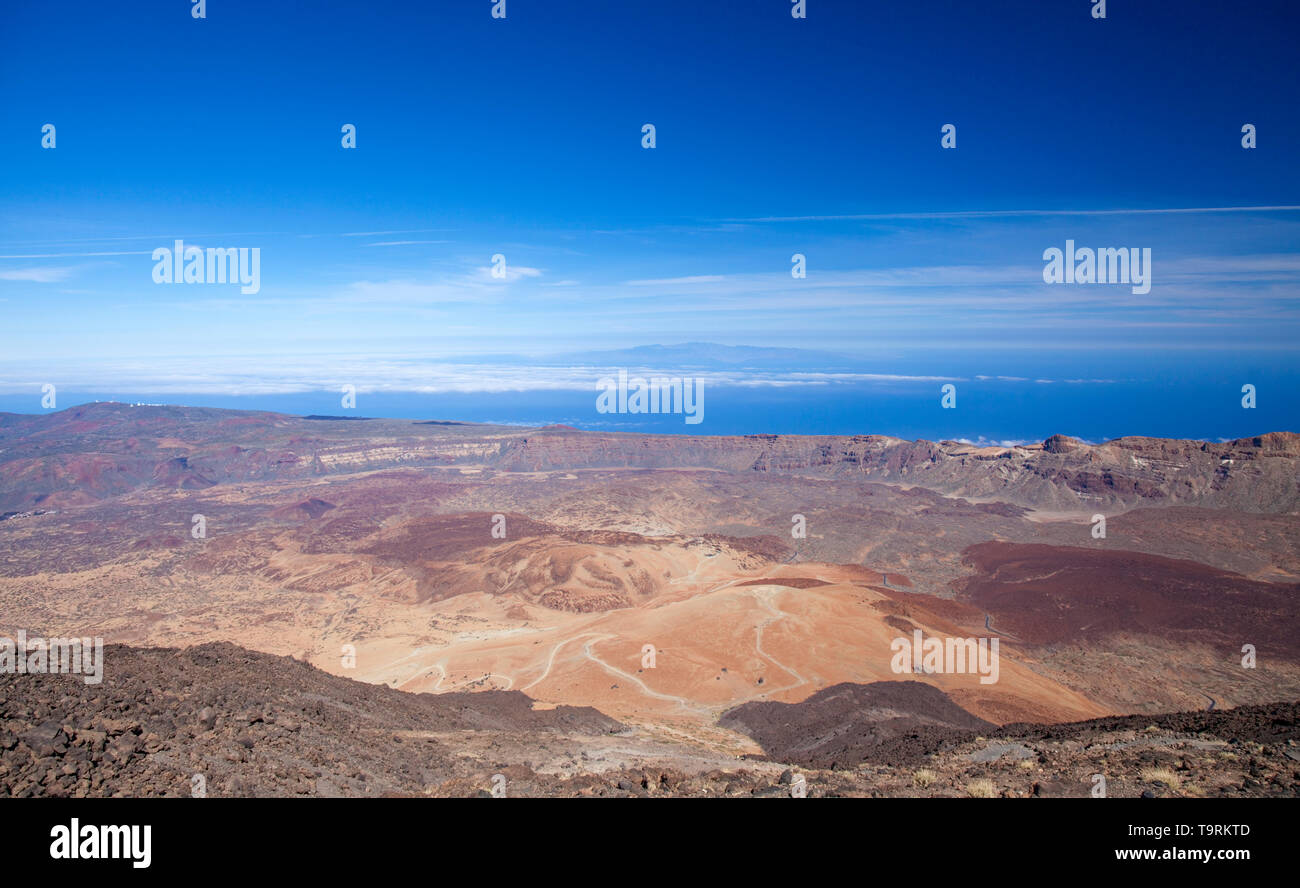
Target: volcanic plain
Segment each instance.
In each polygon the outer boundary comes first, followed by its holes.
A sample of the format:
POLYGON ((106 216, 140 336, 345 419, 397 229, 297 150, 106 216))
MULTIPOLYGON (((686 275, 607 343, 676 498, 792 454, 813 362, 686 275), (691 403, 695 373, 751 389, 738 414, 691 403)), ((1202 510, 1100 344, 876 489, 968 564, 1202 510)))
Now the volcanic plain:
MULTIPOLYGON (((1086 722, 1113 734, 1145 728, 1105 719, 1187 716, 1300 701, 1300 436, 1279 432, 1223 443, 1127 438, 1094 445, 1058 436, 1032 446, 990 447, 867 436, 653 436, 378 419, 362 420, 98 402, 43 416, 0 415, 0 635, 100 636, 111 646, 105 671, 142 669, 140 657, 197 659, 183 649, 223 642, 421 700, 484 694, 482 706, 524 707, 509 727, 521 768, 530 733, 560 730, 545 712, 576 713, 610 774, 657 766, 679 775, 713 772, 742 757, 760 770, 785 764, 868 769, 950 751, 1017 726, 1016 745, 1044 726, 1086 722), (893 644, 919 631, 926 638, 997 638, 1000 658, 996 683, 971 672, 898 671, 893 644)), ((30 731, 52 732, 51 704, 13 678, 2 685, 30 731)), ((393 731, 417 731, 421 704, 394 716, 393 731)), ((414 779, 385 784, 392 791, 451 795, 414 779)), ((333 789, 361 786, 350 778, 320 777, 333 789)), ((40 794, 45 783, 27 778, 22 792, 40 794)))

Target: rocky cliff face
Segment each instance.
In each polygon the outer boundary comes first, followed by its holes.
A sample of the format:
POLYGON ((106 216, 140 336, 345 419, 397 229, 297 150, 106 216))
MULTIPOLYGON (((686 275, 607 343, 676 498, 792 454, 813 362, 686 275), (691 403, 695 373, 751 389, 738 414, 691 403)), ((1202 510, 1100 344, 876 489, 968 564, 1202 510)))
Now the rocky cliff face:
POLYGON ((692 437, 619 435, 572 432, 526 435, 508 444, 494 465, 500 469, 529 471, 607 467, 703 467, 728 471, 832 477, 855 476, 871 480, 915 485, 966 497, 995 499, 1044 509, 1109 509, 1142 505, 1185 504, 1250 511, 1289 512, 1300 506, 1300 435, 1276 433, 1219 444, 1150 438, 1122 438, 1095 446, 1056 435, 1040 445, 982 448, 955 442, 904 441, 882 436, 811 437, 801 436, 692 437))

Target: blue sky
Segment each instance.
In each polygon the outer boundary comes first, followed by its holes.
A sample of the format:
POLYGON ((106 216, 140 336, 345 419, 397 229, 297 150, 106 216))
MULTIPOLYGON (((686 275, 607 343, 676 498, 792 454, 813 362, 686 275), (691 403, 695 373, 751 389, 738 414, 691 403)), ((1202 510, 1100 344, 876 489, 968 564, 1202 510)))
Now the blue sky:
POLYGON ((1093 20, 1088 0, 876 3, 808 0, 806 20, 791 19, 789 1, 507 0, 507 18, 491 18, 492 0, 369 4, 208 1, 206 20, 193 20, 187 0, 116 5, 73 2, 5 5, 0 15, 0 390, 17 391, 57 375, 82 388, 113 368, 138 391, 226 370, 263 383, 370 356, 450 361, 470 354, 547 353, 701 341, 832 350, 860 358, 878 372, 1107 375, 1141 366, 1172 374, 1204 362, 1271 368, 1293 381, 1300 320, 1300 211, 1297 23, 1294 3, 1244 1, 1231 6, 1109 0, 1106 20, 1093 20), (1151 248, 1154 286, 1141 296, 1120 285, 1045 285, 1042 252, 1069 239, 1082 246, 1151 248), (191 246, 260 248, 261 287, 154 284, 152 251, 180 238, 191 246), (807 255, 807 279, 790 278, 793 253, 807 255), (940 126, 957 126, 957 148, 940 148, 940 126), (357 149, 340 147, 342 124, 357 126, 357 149), (41 125, 57 126, 57 148, 41 149, 41 125), (1241 148, 1244 123, 1257 126, 1258 148, 1241 148), (495 253, 507 257, 504 282, 488 273, 495 253), (640 147, 644 123, 657 127, 657 147, 640 147))

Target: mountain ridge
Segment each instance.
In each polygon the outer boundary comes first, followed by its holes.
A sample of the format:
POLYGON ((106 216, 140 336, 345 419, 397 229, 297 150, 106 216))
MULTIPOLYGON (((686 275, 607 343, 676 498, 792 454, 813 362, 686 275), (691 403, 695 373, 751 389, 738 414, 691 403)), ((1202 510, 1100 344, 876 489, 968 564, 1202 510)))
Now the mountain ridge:
POLYGON ((907 440, 887 435, 777 435, 699 436, 583 431, 556 425, 533 429, 477 424, 445 425, 413 420, 371 419, 364 423, 330 423, 278 413, 175 406, 136 406, 101 401, 45 415, 0 414, 0 512, 100 500, 144 487, 202 487, 250 480, 291 479, 402 467, 473 466, 504 473, 616 468, 660 469, 685 467, 783 475, 846 477, 927 487, 951 496, 997 500, 1037 509, 1060 511, 1185 504, 1284 514, 1300 509, 1300 434, 1273 432, 1222 442, 1126 436, 1095 444, 1056 434, 1037 444, 984 446, 954 441, 907 440))

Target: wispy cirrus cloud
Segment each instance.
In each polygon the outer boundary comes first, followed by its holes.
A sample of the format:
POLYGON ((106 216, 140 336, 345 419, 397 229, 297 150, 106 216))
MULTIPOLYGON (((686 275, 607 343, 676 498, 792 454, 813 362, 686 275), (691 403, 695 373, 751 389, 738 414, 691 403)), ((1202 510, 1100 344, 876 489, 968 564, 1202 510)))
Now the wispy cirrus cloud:
POLYGON ((444 232, 454 230, 443 228, 419 228, 415 229, 397 229, 341 233, 341 237, 361 237, 384 236, 403 234, 430 233, 435 232, 444 232))
POLYGON ((726 277, 721 275, 694 275, 674 278, 652 279, 633 280, 625 282, 625 286, 671 286, 725 282, 726 277))
POLYGON ((483 266, 476 269, 476 274, 480 280, 498 284, 504 282, 508 283, 527 278, 536 278, 542 276, 543 270, 533 267, 507 264, 504 268, 504 277, 498 277, 493 274, 495 269, 489 266, 483 266))
POLYGON ((383 247, 400 246, 419 245, 442 244, 450 243, 451 241, 439 239, 429 239, 425 240, 407 240, 376 242, 365 244, 368 247, 383 247))
POLYGON ((1300 212, 1300 205, 1263 205, 1257 206, 1185 207, 1159 208, 1073 209, 1020 209, 852 214, 828 214, 732 218, 715 221, 737 223, 922 220, 1040 217, 1207 214, 1265 212, 1300 212))
POLYGON ((43 267, 27 267, 29 268, 5 269, 0 269, 0 280, 33 282, 38 283, 54 283, 63 281, 72 275, 74 269, 66 267, 57 268, 43 267))
POLYGON ((119 256, 151 255, 152 251, 99 251, 95 252, 61 253, 35 254, 10 254, 0 255, 0 259, 43 259, 66 258, 106 257, 119 256))

